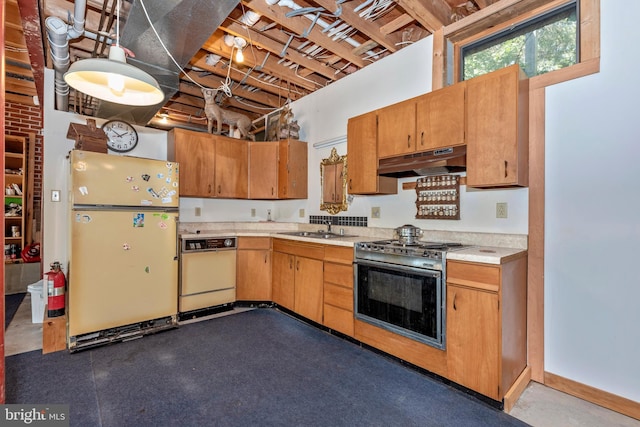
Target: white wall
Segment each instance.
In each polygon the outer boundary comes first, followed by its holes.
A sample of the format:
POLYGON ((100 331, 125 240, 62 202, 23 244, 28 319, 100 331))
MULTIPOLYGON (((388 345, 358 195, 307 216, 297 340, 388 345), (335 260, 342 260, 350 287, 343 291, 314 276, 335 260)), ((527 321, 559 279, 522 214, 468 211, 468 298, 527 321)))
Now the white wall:
POLYGON ((597 74, 546 88, 546 166, 545 235, 545 369, 550 372, 640 402, 640 270, 637 265, 640 239, 640 168, 637 161, 640 156, 640 140, 638 136, 638 102, 640 94, 637 78, 640 62, 633 40, 640 40, 640 27, 636 24, 640 12, 640 3, 620 0, 601 1, 601 71, 597 74))

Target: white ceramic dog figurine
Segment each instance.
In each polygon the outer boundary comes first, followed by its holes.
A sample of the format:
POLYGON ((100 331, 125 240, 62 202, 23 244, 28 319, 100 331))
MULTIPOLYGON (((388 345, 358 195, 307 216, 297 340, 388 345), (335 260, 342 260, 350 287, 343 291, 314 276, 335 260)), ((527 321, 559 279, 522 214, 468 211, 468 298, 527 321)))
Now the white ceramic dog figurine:
MULTIPOLYGON (((205 114, 208 120, 208 133, 212 133, 214 119, 217 123, 217 134, 221 134, 223 122, 231 127, 229 128, 235 127, 239 130, 241 137, 245 139, 249 138, 249 131, 252 125, 251 120, 247 116, 240 113, 230 111, 223 109, 215 103, 215 95, 217 90, 209 88, 203 88, 202 91, 205 101, 205 114)), ((233 132, 230 128, 230 136, 233 132)))

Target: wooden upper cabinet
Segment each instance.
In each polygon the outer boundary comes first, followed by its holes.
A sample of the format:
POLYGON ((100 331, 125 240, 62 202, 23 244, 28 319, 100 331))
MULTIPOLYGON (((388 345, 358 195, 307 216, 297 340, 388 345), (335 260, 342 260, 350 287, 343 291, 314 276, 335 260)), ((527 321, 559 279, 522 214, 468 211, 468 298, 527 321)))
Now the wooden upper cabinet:
POLYGON ((178 162, 180 169, 180 196, 187 197, 215 197, 214 191, 215 179, 215 143, 212 135, 207 133, 191 131, 178 128, 174 128, 168 134, 168 148, 167 152, 168 160, 178 162))
POLYGON ((378 110, 378 158, 384 158, 413 153, 416 149, 416 105, 415 100, 408 100, 378 110))
POLYGON ((249 199, 303 199, 307 198, 308 187, 307 183, 308 157, 308 144, 302 141, 294 140, 282 140, 270 142, 249 142, 249 199))
POLYGON ((347 164, 348 194, 397 194, 397 178, 382 177, 377 174, 378 163, 377 140, 377 113, 375 111, 348 119, 347 138, 347 164))
POLYGON ((307 142, 289 139, 279 141, 278 184, 278 194, 280 199, 306 199, 308 196, 308 146, 307 142))
POLYGON ((167 152, 168 160, 178 162, 180 166, 180 196, 210 198, 214 197, 229 198, 248 198, 248 141, 205 133, 174 128, 168 134, 168 148, 167 152))
POLYGON ((465 103, 466 85, 464 81, 429 93, 416 98, 416 152, 427 151, 461 145, 465 145, 465 103))
POLYGON ((219 136, 215 136, 216 145, 215 166, 215 197, 226 198, 237 198, 244 199, 248 198, 248 141, 232 138, 219 136))
POLYGON ((509 67, 471 79, 467 81, 467 185, 473 187, 495 187, 528 186, 528 94, 529 90, 528 79, 517 64, 509 67))
POLYGON ((278 167, 277 169, 279 147, 277 142, 249 142, 249 199, 278 199, 278 167))

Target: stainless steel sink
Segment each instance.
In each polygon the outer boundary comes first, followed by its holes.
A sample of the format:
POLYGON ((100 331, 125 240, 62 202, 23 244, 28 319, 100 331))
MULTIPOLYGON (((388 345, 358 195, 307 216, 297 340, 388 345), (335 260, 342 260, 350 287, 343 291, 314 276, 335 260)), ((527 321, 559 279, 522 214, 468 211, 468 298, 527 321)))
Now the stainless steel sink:
POLYGON ((278 233, 285 235, 303 237, 315 238, 324 239, 328 239, 346 237, 355 237, 354 235, 338 234, 338 233, 318 231, 317 232, 309 231, 296 231, 292 232, 286 232, 278 233))

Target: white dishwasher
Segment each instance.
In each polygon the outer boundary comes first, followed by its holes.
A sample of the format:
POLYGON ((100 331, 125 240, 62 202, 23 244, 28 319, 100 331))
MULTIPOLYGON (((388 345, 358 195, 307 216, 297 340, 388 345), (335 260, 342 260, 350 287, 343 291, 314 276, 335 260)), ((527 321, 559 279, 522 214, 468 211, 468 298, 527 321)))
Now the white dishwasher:
POLYGON ((179 289, 179 320, 191 319, 230 309, 236 298, 236 237, 225 237, 207 238, 187 236, 181 238, 181 248, 179 268, 180 272, 179 289))

